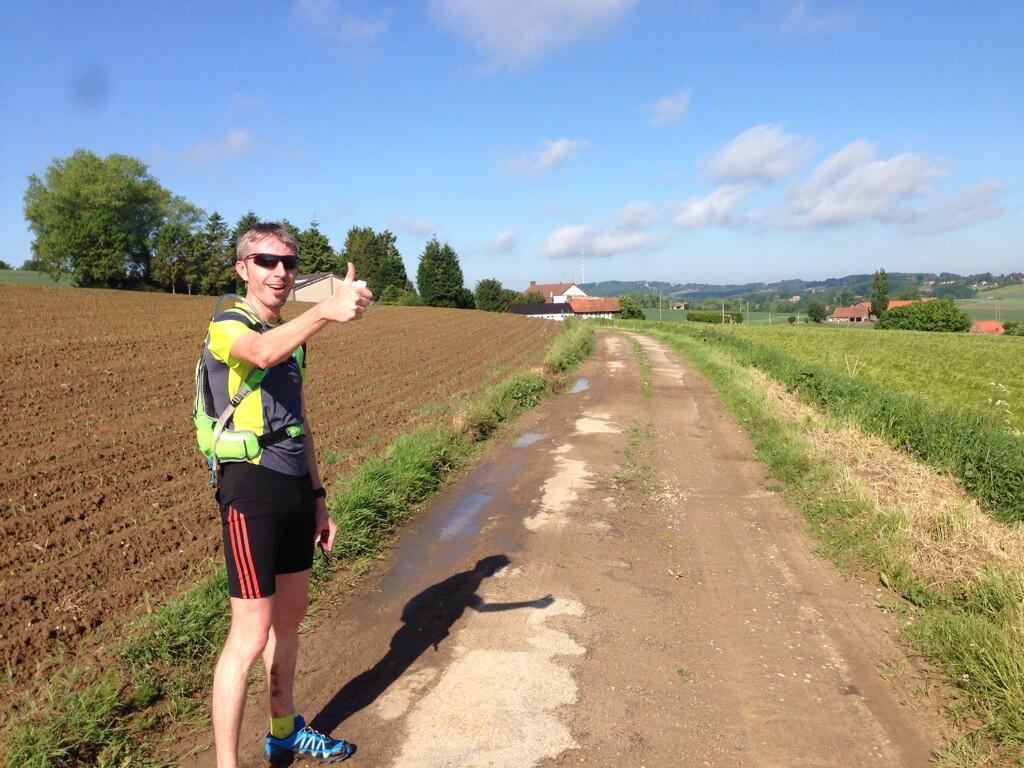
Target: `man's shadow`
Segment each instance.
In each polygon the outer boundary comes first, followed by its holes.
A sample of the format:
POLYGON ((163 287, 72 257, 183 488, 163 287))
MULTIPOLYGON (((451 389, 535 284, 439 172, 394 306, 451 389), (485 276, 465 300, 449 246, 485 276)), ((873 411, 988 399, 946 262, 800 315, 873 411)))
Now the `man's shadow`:
POLYGON ((503 611, 524 608, 545 608, 554 601, 550 595, 535 600, 505 603, 486 603, 476 593, 484 579, 493 575, 511 561, 504 555, 493 555, 478 561, 473 569, 458 573, 420 592, 405 604, 401 618, 404 624, 392 637, 388 653, 370 669, 349 681, 315 717, 311 726, 328 734, 349 717, 372 703, 394 682, 431 646, 436 650, 468 607, 479 612, 503 611))

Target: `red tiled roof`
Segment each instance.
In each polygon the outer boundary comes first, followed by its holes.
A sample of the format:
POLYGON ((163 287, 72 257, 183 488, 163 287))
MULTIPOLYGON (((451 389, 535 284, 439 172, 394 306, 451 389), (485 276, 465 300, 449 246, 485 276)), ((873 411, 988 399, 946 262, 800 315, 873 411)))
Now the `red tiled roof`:
POLYGON ((570 282, 568 283, 542 284, 531 283, 522 293, 540 293, 545 297, 545 302, 549 303, 553 302, 553 297, 562 295, 571 288, 575 286, 575 283, 570 282))
POLYGON ((1005 333, 1005 329, 1000 322, 992 320, 977 320, 972 322, 971 332, 989 334, 1000 335, 1005 333))
POLYGON ((619 298, 613 297, 609 298, 603 297, 593 297, 583 298, 575 297, 569 299, 569 303, 575 313, 579 314, 590 313, 599 313, 620 312, 619 298))
POLYGON ((870 314, 870 302, 863 302, 852 306, 842 307, 837 307, 832 314, 832 318, 837 319, 867 318, 870 314))

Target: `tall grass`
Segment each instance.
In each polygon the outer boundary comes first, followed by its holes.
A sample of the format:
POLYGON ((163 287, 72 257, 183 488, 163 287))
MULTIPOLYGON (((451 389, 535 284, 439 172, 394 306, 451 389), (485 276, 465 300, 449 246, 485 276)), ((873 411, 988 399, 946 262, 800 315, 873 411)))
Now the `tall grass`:
POLYGON ((943 472, 954 476, 973 497, 997 519, 1008 522, 1024 521, 1024 437, 1007 428, 997 417, 976 410, 952 408, 822 366, 799 360, 778 349, 758 343, 755 338, 713 328, 690 330, 685 326, 660 324, 659 331, 688 334, 699 341, 726 349, 739 363, 755 366, 785 384, 787 388, 830 415, 852 421, 866 431, 880 435, 892 445, 904 450, 943 472))
MULTIPOLYGON (((73 667, 21 699, 8 714, 4 737, 6 768, 56 768, 66 766, 93 766, 162 765, 171 763, 154 757, 149 738, 162 721, 194 716, 205 707, 200 697, 210 683, 213 667, 228 628, 225 573, 223 569, 179 598, 166 603, 125 632, 128 639, 115 654, 121 665, 100 672, 73 667)), ((381 457, 367 461, 341 482, 343 490, 330 499, 329 508, 339 527, 332 563, 318 559, 313 570, 314 596, 339 568, 381 551, 395 527, 408 517, 411 507, 429 497, 460 467, 478 444, 524 409, 536 406, 560 381, 557 377, 521 372, 494 386, 466 406, 452 428, 424 427, 394 442, 381 457)), ((555 340, 545 360, 551 374, 565 373, 593 351, 594 327, 570 322, 555 340)))

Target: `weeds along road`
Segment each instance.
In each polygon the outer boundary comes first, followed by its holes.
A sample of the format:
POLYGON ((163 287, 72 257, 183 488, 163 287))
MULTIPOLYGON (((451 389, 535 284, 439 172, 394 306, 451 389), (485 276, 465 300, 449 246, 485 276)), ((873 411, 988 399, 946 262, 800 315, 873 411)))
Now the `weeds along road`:
MULTIPOLYGON (((556 766, 924 766, 942 738, 938 717, 900 703, 912 697, 882 677, 886 665, 907 658, 894 639, 897 624, 874 607, 874 592, 816 557, 804 522, 770 491, 746 439, 706 382, 660 342, 601 331, 595 354, 579 371, 580 381, 518 422, 409 524, 388 556, 353 595, 322 611, 315 630, 305 636, 297 693, 315 727, 357 742, 359 750, 349 765, 433 768, 556 766)), ((244 765, 259 765, 266 722, 262 692, 254 686, 243 732, 244 765)), ((208 747, 189 764, 214 765, 208 747)))

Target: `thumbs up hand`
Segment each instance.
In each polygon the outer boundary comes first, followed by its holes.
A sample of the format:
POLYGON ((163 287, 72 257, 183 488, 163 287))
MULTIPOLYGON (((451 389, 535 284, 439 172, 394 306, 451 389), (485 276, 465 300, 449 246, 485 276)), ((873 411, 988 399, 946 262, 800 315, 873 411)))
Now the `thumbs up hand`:
POLYGON ((324 318, 337 322, 347 322, 360 319, 373 298, 373 294, 366 286, 366 282, 362 280, 355 280, 355 265, 349 261, 347 273, 340 290, 319 303, 324 318))

